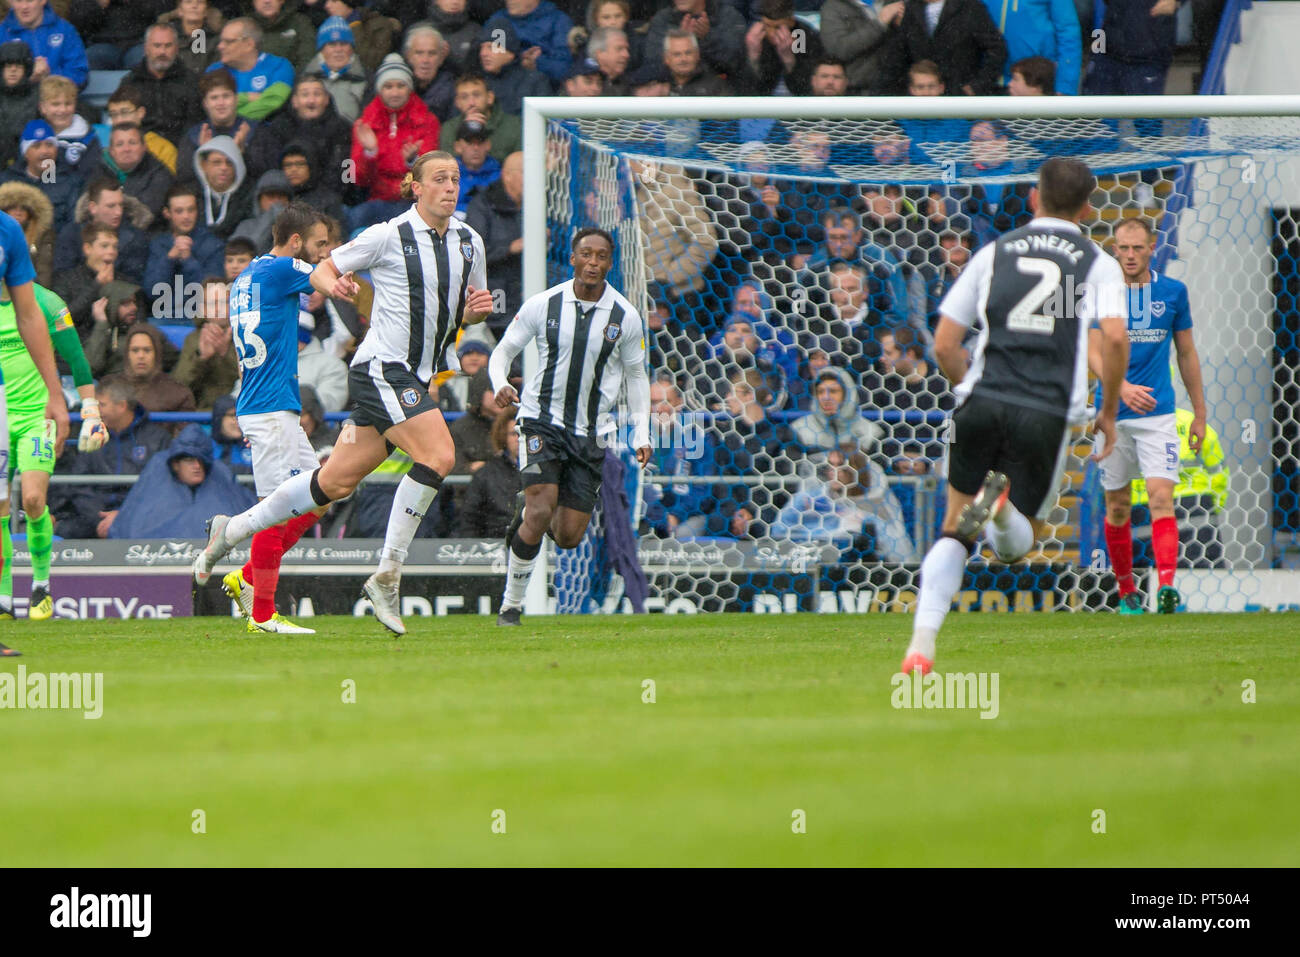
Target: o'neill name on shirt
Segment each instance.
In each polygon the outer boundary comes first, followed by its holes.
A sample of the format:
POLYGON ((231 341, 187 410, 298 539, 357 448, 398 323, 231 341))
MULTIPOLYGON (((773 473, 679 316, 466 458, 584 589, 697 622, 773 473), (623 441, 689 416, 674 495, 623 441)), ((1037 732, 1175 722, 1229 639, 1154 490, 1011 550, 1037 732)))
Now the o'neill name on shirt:
POLYGON ((1084 253, 1072 240, 1057 234, 1034 234, 1002 243, 1005 252, 1024 255, 1030 253, 1051 250, 1065 253, 1075 264, 1083 257, 1084 253))

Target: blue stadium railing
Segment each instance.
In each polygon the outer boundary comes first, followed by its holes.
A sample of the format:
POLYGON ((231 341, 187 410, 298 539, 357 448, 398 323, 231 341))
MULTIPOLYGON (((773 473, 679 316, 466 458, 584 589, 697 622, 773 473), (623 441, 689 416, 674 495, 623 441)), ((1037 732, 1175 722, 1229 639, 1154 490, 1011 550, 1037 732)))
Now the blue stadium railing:
POLYGON ((1207 64, 1198 93, 1202 95, 1222 95, 1225 91, 1225 72, 1228 56, 1232 46, 1241 41, 1241 13, 1253 6, 1252 0, 1228 0, 1225 4, 1214 43, 1207 64))

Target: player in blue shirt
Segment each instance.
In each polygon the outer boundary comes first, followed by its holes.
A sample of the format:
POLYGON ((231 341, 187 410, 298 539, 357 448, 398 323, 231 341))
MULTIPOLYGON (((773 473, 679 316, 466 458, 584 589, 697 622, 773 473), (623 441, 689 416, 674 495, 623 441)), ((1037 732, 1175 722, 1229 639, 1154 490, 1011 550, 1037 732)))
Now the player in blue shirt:
MULTIPOLYGON (((1151 270, 1149 265, 1155 246, 1155 231, 1144 218, 1124 220, 1114 231, 1114 252, 1129 288, 1129 366, 1121 388, 1115 451, 1100 463, 1106 507, 1105 538, 1119 589, 1120 614, 1140 614, 1145 610, 1132 576, 1131 480, 1146 479, 1152 523, 1152 544, 1159 584, 1156 603, 1159 613, 1172 613, 1181 605, 1181 597, 1173 585, 1179 545, 1177 524, 1173 507, 1173 491, 1179 477, 1180 441, 1176 429, 1175 402, 1170 366, 1170 343, 1174 345, 1181 378, 1192 403, 1194 419, 1189 430, 1189 445, 1198 454, 1206 432, 1206 413, 1199 358, 1194 342, 1186 285, 1151 270)), ((1100 358, 1094 331, 1089 351, 1090 369, 1099 374, 1100 358)))
MULTIPOLYGON (((327 226, 318 210, 297 201, 284 210, 273 224, 271 253, 255 258, 237 277, 230 290, 231 329, 241 367, 241 385, 236 407, 239 424, 251 447, 255 487, 261 499, 294 474, 317 469, 319 461, 300 423, 301 404, 298 376, 298 334, 300 297, 313 291, 309 276, 328 248, 327 226)), ((247 565, 223 577, 223 591, 238 602, 247 617, 249 633, 314 634, 313 630, 293 624, 274 610, 281 556, 317 521, 321 510, 307 513, 254 535, 247 565)))
MULTIPOLYGON (((34 282, 36 276, 27 239, 18 223, 6 213, 0 211, 0 279, 8 288, 15 312, 18 331, 48 391, 45 416, 55 423, 55 455, 61 453, 69 432, 69 418, 60 380, 56 369, 48 325, 35 297, 34 282)), ((0 378, 0 475, 7 477, 0 485, 0 499, 8 500, 8 429, 3 382, 0 378)), ((0 644, 0 657, 17 656, 17 652, 0 644)))

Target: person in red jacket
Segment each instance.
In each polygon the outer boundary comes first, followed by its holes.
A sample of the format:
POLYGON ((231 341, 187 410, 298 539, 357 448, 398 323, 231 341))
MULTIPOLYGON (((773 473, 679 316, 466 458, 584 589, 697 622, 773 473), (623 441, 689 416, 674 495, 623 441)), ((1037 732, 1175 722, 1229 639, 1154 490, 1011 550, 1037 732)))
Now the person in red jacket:
POLYGON ((413 96, 413 75, 400 54, 390 54, 385 57, 375 75, 376 96, 365 108, 353 128, 352 158, 358 186, 368 191, 369 200, 346 210, 347 226, 352 233, 401 214, 411 204, 400 199, 401 183, 416 158, 425 152, 438 149, 440 123, 419 97, 413 96))

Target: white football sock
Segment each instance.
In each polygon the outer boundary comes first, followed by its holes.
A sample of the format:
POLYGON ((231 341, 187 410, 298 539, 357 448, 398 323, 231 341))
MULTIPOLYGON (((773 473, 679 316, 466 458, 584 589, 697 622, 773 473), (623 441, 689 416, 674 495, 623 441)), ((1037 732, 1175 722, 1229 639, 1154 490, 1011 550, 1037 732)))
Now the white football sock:
POLYGON ((244 512, 231 518, 226 528, 225 538, 232 546, 265 529, 306 513, 319 506, 312 493, 311 485, 314 472, 303 472, 289 478, 258 504, 244 512))
POLYGON ((384 545, 380 551, 377 577, 386 584, 393 583, 400 579, 402 567, 407 557, 409 545, 438 492, 438 487, 425 484, 408 475, 403 477, 397 487, 390 513, 384 545))
POLYGON ((501 608, 522 608, 527 588, 534 568, 537 562, 537 556, 540 552, 540 546, 532 546, 539 549, 532 559, 524 559, 518 556, 513 547, 508 550, 508 560, 506 586, 501 608))
POLYGON ((986 526, 985 537, 999 561, 1010 564, 1019 560, 1030 551, 1034 543, 1034 535, 1032 526, 1028 519, 1008 501, 994 520, 986 526))
POLYGON ((954 538, 942 537, 930 548, 923 562, 920 575, 920 590, 914 622, 913 637, 907 653, 918 652, 933 661, 937 634, 960 586, 968 554, 967 548, 954 538))

